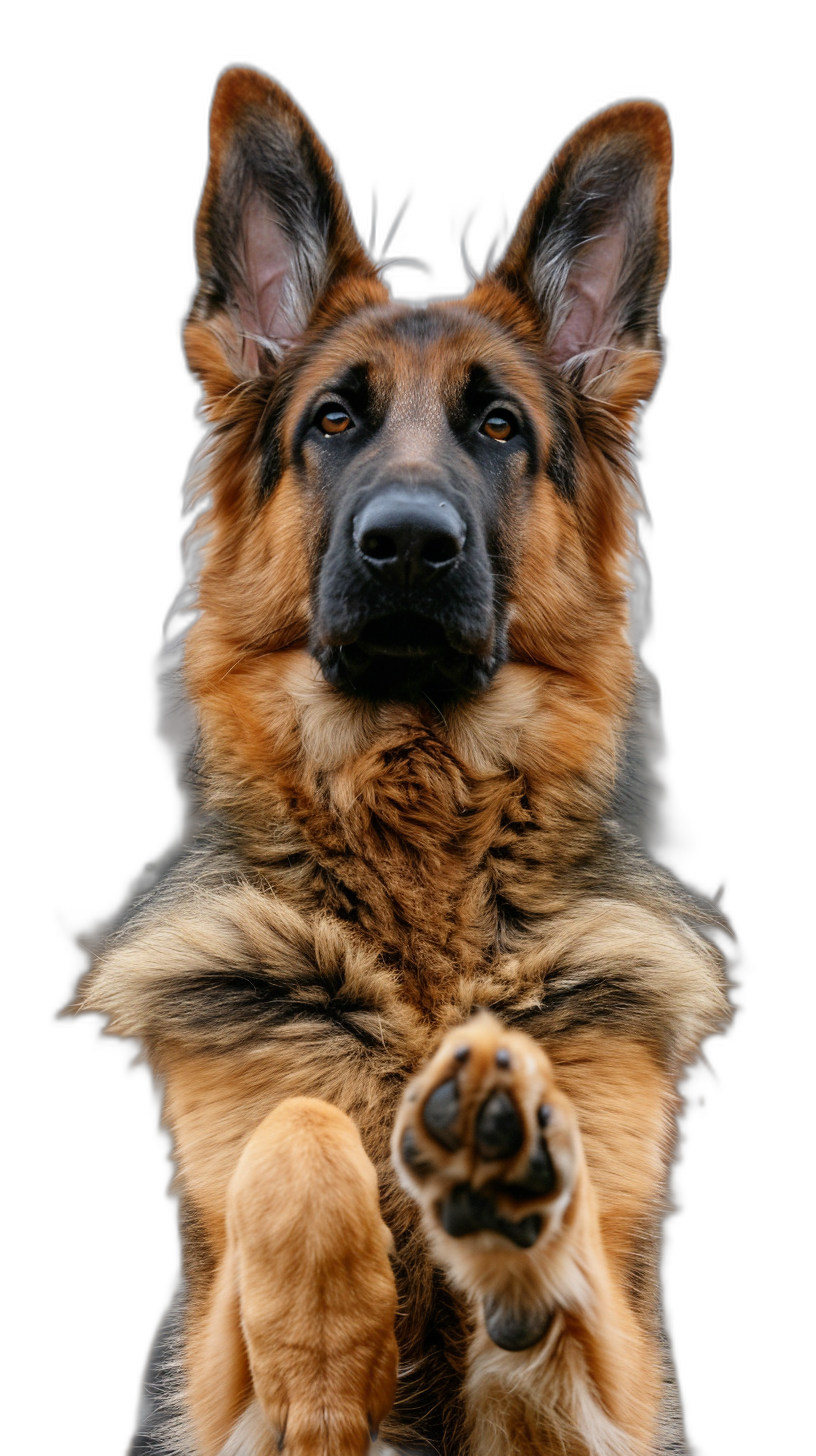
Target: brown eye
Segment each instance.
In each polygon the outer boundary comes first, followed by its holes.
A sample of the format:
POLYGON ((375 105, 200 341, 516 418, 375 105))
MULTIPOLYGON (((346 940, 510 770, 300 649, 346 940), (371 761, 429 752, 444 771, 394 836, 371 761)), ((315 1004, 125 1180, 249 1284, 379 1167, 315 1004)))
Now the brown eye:
POLYGON ((346 411, 339 409, 332 409, 320 414, 318 421, 318 427, 327 435, 336 435, 344 432, 349 429, 352 423, 350 416, 346 411))
POLYGON ((485 419, 480 428, 482 433, 497 441, 503 442, 509 440, 517 431, 517 424, 513 417, 503 412, 495 412, 485 419))

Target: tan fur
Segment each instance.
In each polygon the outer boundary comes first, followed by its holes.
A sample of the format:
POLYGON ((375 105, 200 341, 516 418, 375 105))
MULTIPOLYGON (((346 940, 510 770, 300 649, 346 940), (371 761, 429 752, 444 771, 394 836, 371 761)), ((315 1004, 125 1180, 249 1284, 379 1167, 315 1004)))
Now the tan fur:
POLYGON ((616 106, 575 133, 535 191, 503 262, 462 300, 429 307, 425 336, 389 295, 358 240, 327 153, 289 97, 265 78, 241 69, 223 77, 212 109, 210 170, 195 235, 201 282, 184 337, 190 364, 202 382, 210 434, 195 477, 198 617, 186 638, 184 676, 197 721, 196 771, 206 835, 103 948, 75 1003, 105 1013, 112 1033, 139 1038, 163 1087, 183 1216, 185 1300, 174 1442, 185 1456, 361 1456, 381 1420, 383 1440, 457 1456, 651 1456, 681 1448, 658 1307, 659 1242, 682 1071, 729 1015, 720 954, 701 928, 721 920, 652 864, 614 816, 638 667, 628 634, 628 574, 638 496, 631 465, 632 431, 660 371, 657 305, 668 262, 667 205, 670 141, 665 115, 649 102, 616 106), (326 381, 364 359, 373 397, 388 402, 393 468, 425 461, 474 360, 490 359, 528 409, 537 449, 535 474, 509 476, 494 548, 504 561, 507 653, 483 690, 444 702, 369 700, 331 687, 315 659, 315 567, 324 548, 322 506, 297 449, 297 427, 326 381), (541 215, 573 186, 580 203, 613 153, 618 177, 633 178, 632 215, 654 249, 637 308, 611 321, 599 347, 563 360, 571 309, 588 307, 582 269, 597 245, 602 260, 621 252, 618 234, 580 241, 577 266, 555 303, 537 251, 541 215), (443 1230, 439 1202, 458 1179, 493 1191, 507 1219, 513 1198, 473 1150, 474 1111, 496 1085, 507 1087, 524 1115, 525 1147, 508 1175, 521 1180, 543 1099, 553 1112, 547 1134, 558 1190, 529 1203, 543 1230, 529 1249, 484 1228, 454 1239, 443 1230), (288 256, 303 251, 280 338, 255 336, 246 221, 277 205, 269 186, 254 193, 247 138, 303 168, 301 213, 320 192, 303 238, 270 213, 273 242, 288 256), (450 1156, 423 1131, 419 1111, 465 1041, 463 1145, 450 1156), (544 1310, 552 1322, 532 1348, 503 1350, 486 1333, 485 1296, 544 1310), (410 1123, 429 1163, 421 1178, 404 1165, 401 1140, 410 1123), (568 451, 571 487, 556 479, 557 449, 568 451), (496 1071, 498 1047, 512 1052, 512 1070, 496 1071), (272 436, 281 466, 268 482, 272 436))
MULTIPOLYGON (((165 1082, 165 1116, 174 1136, 180 1183, 199 1238, 198 1259, 190 1274, 192 1291, 190 1363, 206 1393, 214 1387, 209 1368, 216 1357, 239 1374, 223 1386, 244 1396, 243 1367, 231 1352, 243 1348, 226 1316, 236 1308, 227 1229, 230 1179, 243 1151, 272 1108, 303 1092, 325 1098, 354 1117, 383 1183, 384 1209, 412 1261, 422 1254, 409 1234, 410 1210, 393 1182, 388 1162, 389 1104, 394 1105, 394 1081, 418 1069, 427 1054, 428 1032, 424 1018, 405 1001, 398 973, 384 971, 329 919, 307 922, 289 907, 245 886, 181 907, 134 942, 112 950, 97 970, 93 1004, 110 1014, 112 1030, 142 1038, 165 1082), (226 1027, 214 1029, 223 1046, 176 1041, 166 1017, 158 1021, 155 996, 169 978, 205 972, 208 959, 237 967, 282 959, 292 968, 341 965, 351 997, 364 989, 377 1009, 371 1030, 381 1045, 374 1065, 337 1057, 333 1044, 279 1033, 269 1046, 229 1046, 226 1027), (221 1318, 222 1350, 196 1367, 197 1353, 216 1339, 221 1318)), ((544 1002, 549 968, 622 965, 645 956, 637 971, 653 1008, 638 1026, 643 1042, 591 1031, 551 1040, 551 1057, 560 1086, 574 1108, 586 1162, 576 1199, 587 1203, 578 1232, 587 1247, 584 1259, 596 1269, 602 1316, 595 1314, 576 1350, 574 1333, 556 1362, 561 1384, 575 1393, 598 1383, 586 1371, 611 1364, 610 1389, 629 1389, 615 1377, 614 1350, 626 1351, 626 1370, 637 1372, 635 1406, 649 1387, 653 1422, 659 1390, 659 1359, 654 1340, 656 1290, 652 1273, 641 1295, 638 1324, 622 1295, 631 1267, 647 1267, 664 1200, 676 1105, 671 1069, 683 1064, 700 1036, 724 1014, 724 1004, 711 979, 709 946, 646 910, 598 900, 552 917, 546 938, 522 957, 506 957, 485 981, 458 974, 450 1002, 438 1010, 439 1030, 461 1024, 475 1001, 503 1002, 511 994, 517 1008, 530 1011, 544 1002), (677 1043, 666 1046, 657 1028, 676 1022, 677 1043), (611 1348, 594 1348, 598 1329, 611 1333, 611 1348)), ((490 1401, 497 1401, 514 1434, 532 1418, 506 1402, 507 1365, 523 1358, 498 1352, 482 1334, 470 1351, 472 1409, 485 1410, 484 1430, 497 1429, 490 1401)), ((601 1427, 620 1418, 616 1398, 596 1415, 601 1427)), ((474 1295, 482 1286, 460 1274, 454 1257, 445 1264, 474 1295)), ((523 1356, 534 1380, 544 1376, 539 1354, 523 1356)), ((507 1258, 492 1249, 489 1260, 507 1277, 507 1258)), ((417 1276, 414 1297, 425 1304, 431 1291, 417 1276)), ((596 1449, 613 1452, 618 1435, 596 1449)), ((218 1409, 233 1410, 230 1397, 218 1409)))
POLYGON ((598 1424, 618 1431, 592 1442, 584 1429, 589 1449, 647 1451, 653 1438, 661 1383, 648 1353, 654 1315, 638 1321, 622 1292, 634 1228, 660 1205, 673 1099, 665 1078, 639 1046, 629 1046, 629 1065, 622 1064, 620 1047, 611 1059, 593 1033, 561 1047, 561 1078, 554 1080, 552 1064, 539 1046, 484 1013, 449 1035, 423 1074, 408 1089, 394 1130, 394 1155, 399 1165, 401 1141, 409 1124, 424 1156, 437 1170, 418 1179, 406 1168, 402 1174, 423 1208, 429 1239, 438 1259, 470 1299, 497 1295, 559 1312, 543 1344, 522 1352, 498 1352, 478 1319, 470 1360, 471 1411, 478 1423, 472 1451, 499 1450, 502 1431, 505 1448, 537 1452, 565 1420, 579 1440, 588 1402, 598 1405, 598 1424), (487 1232, 453 1240, 439 1228, 435 1209, 446 1188, 465 1181, 477 1188, 499 1176, 495 1166, 481 1163, 469 1145, 442 1158, 423 1129, 419 1112, 429 1090, 452 1074, 454 1054, 466 1046, 470 1056, 461 1073, 465 1123, 469 1125, 486 1093, 499 1085, 510 1089, 528 1124, 524 1148, 499 1175, 510 1180, 521 1175, 537 1130, 536 1110, 545 1101, 551 1112, 546 1139, 560 1174, 559 1189, 540 1206, 531 1200, 514 1211, 526 1213, 538 1205, 545 1213, 545 1230, 531 1250, 509 1250, 503 1236, 487 1232), (500 1046, 513 1060, 507 1072, 495 1068, 495 1053, 500 1046), (646 1108, 647 1128, 634 1112, 639 1102, 646 1108), (514 1392, 509 1414, 502 1398, 509 1386, 514 1392), (560 1090, 570 1083, 577 1105, 560 1090), (530 1431, 529 1447, 518 1435, 530 1431))
POLYGON ((227 1247, 207 1306, 190 1341, 188 1398, 198 1446, 205 1456, 217 1456, 252 1388, 274 1435, 310 1456, 331 1456, 336 1450, 367 1452, 371 1434, 392 1405, 396 1381, 397 1349, 393 1331, 397 1292, 388 1259, 392 1238, 380 1216, 376 1176, 352 1120, 325 1102, 301 1097, 284 1100, 256 1129, 242 1151, 227 1192, 227 1247))

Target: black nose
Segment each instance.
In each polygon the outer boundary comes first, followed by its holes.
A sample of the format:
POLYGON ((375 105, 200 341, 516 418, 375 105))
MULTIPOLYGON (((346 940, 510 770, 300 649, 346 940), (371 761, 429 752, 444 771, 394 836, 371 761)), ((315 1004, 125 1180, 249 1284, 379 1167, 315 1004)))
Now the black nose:
POLYGON ((465 524, 451 502, 435 490, 411 490, 401 487, 387 487, 370 499, 355 518, 353 529, 355 545, 369 568, 378 576, 407 587, 451 565, 462 552, 466 535, 465 524))

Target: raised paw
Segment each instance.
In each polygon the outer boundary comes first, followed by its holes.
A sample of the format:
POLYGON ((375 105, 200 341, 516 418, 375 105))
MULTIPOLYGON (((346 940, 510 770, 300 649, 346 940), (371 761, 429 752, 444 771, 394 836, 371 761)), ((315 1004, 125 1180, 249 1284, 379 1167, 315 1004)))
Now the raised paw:
POLYGON ((546 1248, 557 1241, 573 1196, 581 1152, 576 1120, 570 1102, 557 1088, 549 1058, 528 1035, 507 1029, 490 1013, 481 1013, 448 1035, 430 1062, 408 1086, 396 1122, 392 1152, 402 1182, 423 1208, 427 1227, 439 1255, 461 1288, 481 1298, 485 1327, 493 1342, 507 1349, 522 1350, 542 1340, 549 1326, 555 1303, 546 1273, 546 1248))

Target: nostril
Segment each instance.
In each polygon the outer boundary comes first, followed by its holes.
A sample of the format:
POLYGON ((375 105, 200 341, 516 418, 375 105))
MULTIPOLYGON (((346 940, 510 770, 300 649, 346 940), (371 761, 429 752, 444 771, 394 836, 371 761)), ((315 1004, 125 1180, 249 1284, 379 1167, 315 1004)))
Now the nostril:
POLYGON ((354 546, 368 568, 378 579, 406 589, 451 567, 463 555, 467 533, 465 523, 453 504, 435 491, 406 489, 392 487, 377 491, 351 520, 354 546))
POLYGON ((391 562, 397 559, 398 551, 398 545, 394 536, 382 531, 369 530, 360 537, 359 548, 366 557, 372 560, 380 562, 391 562))
POLYGON ((461 552, 462 544, 458 538, 446 533, 436 533, 427 538, 422 547, 421 554, 423 560, 430 565, 443 565, 453 560, 461 552))

